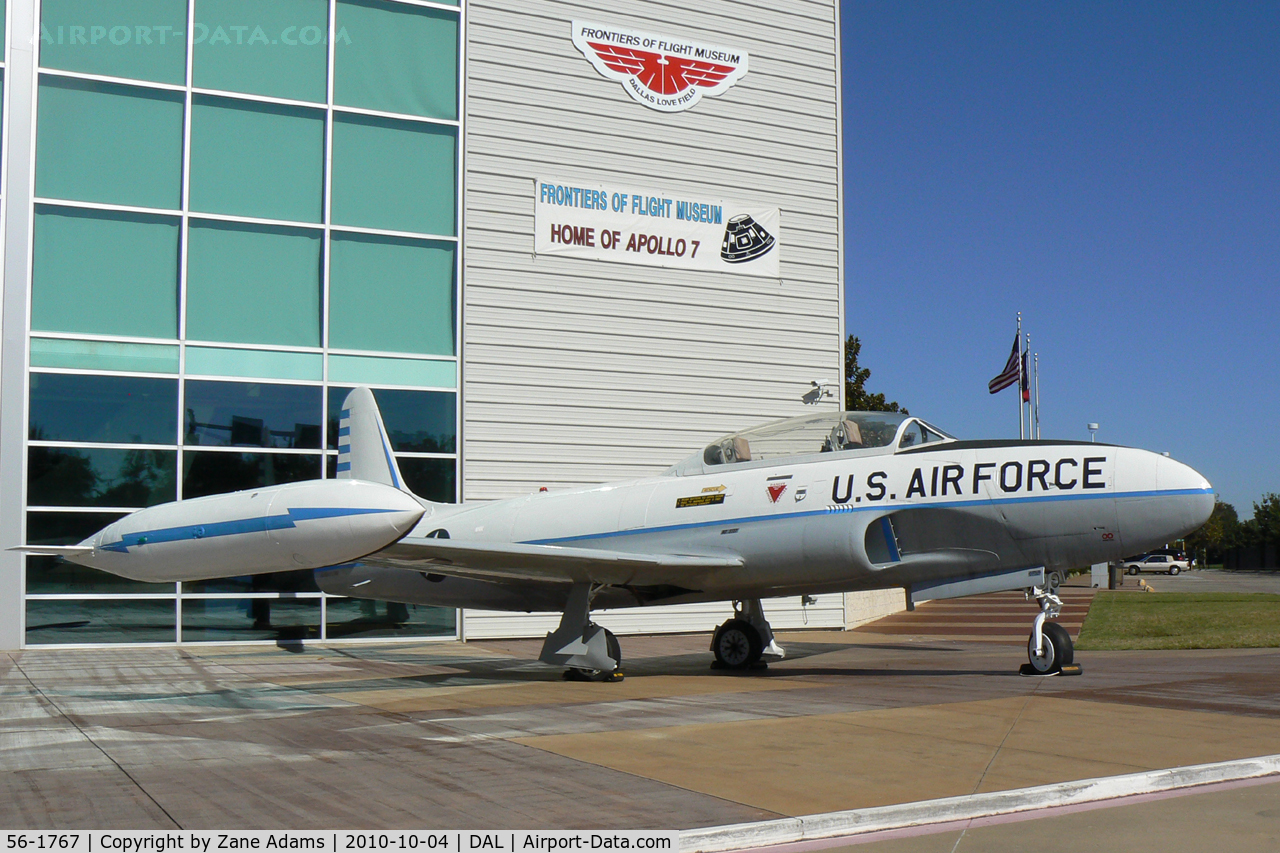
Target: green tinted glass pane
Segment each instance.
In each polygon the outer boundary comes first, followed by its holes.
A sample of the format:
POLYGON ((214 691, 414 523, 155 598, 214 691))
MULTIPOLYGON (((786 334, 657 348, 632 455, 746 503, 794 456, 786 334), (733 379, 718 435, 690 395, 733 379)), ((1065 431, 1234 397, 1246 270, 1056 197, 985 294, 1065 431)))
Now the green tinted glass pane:
POLYGON ((322 231, 275 228, 193 220, 189 226, 186 335, 188 339, 302 346, 320 346, 321 262, 322 231))
MULTIPOLYGON (((26 588, 28 593, 36 594, 97 593, 173 593, 176 587, 173 583, 150 584, 131 580, 48 556, 28 556, 27 561, 26 588)), ((27 514, 27 540, 28 544, 71 545, 79 543, 123 516, 119 513, 81 512, 32 512, 27 514)))
POLYGON ((456 499, 456 462, 452 459, 428 458, 397 456, 397 464, 410 491, 427 500, 444 503, 453 503, 456 499))
POLYGON ((108 4, 97 0, 44 0, 41 4, 40 64, 44 67, 175 84, 185 83, 186 44, 184 36, 187 20, 186 0, 117 0, 108 4))
POLYGON ((334 95, 336 104, 444 119, 458 118, 458 13, 376 0, 341 0, 337 6, 334 95))
POLYGON ((28 594, 115 593, 173 594, 177 589, 172 582, 155 584, 139 582, 49 556, 28 556, 27 561, 26 587, 28 594))
POLYGON ((28 504, 33 506, 104 507, 139 508, 175 500, 176 451, 43 447, 29 447, 28 458, 28 504))
POLYGON ((25 640, 28 645, 112 643, 151 643, 176 641, 176 600, 32 600, 26 602, 26 625, 25 640))
POLYGON ((281 642, 320 638, 321 602, 320 598, 306 599, 279 599, 255 598, 251 599, 184 599, 182 607, 182 628, 183 642, 219 642, 265 640, 281 642))
POLYGON ((455 150, 456 132, 453 128, 351 115, 335 115, 333 134, 332 213, 333 223, 381 229, 448 235, 455 234, 455 150))
POLYGON ((32 300, 32 329, 165 338, 177 337, 177 305, 179 224, 177 218, 36 206, 32 300))
POLYGON ((321 478, 321 458, 317 455, 192 451, 184 452, 184 470, 183 495, 186 499, 259 487, 321 478))
POLYGON ((179 353, 177 345, 166 345, 89 341, 43 338, 32 338, 30 344, 31 367, 44 367, 158 373, 178 373, 179 353))
POLYGON ((328 356, 330 381, 357 384, 372 384, 440 388, 457 388, 457 364, 453 361, 344 355, 335 355, 328 356))
POLYGON ((324 124, 324 111, 197 96, 193 104, 191 153, 190 205, 192 210, 273 219, 319 222, 322 214, 324 124))
POLYGON ((169 209, 180 208, 184 99, 183 94, 44 75, 40 80, 37 131, 36 190, 37 196, 169 209))
POLYGON ((324 102, 326 98, 327 31, 327 0, 196 0, 193 56, 193 82, 196 87, 249 93, 290 99, 324 102))
MULTIPOLYGON (((374 388, 373 393, 393 449, 398 452, 454 453, 456 449, 456 393, 448 392, 374 388)), ((327 448, 337 449, 340 412, 343 403, 351 388, 330 385, 328 390, 327 411, 327 448)))
POLYGON ((298 593, 318 593, 319 588, 315 580, 314 570, 296 570, 275 573, 184 582, 183 593, 250 593, 273 592, 298 593))
POLYGON ((452 636, 456 635, 456 610, 448 608, 377 601, 366 599, 330 598, 327 603, 327 637, 331 639, 389 637, 452 636))
POLYGON ((177 421, 177 379, 43 373, 30 374, 29 436, 32 440, 146 444, 176 444, 178 436, 177 421))
MULTIPOLYGON (((0 2, 0 49, 3 49, 4 41, 3 42, 4 18, 3 2, 0 2)), ((0 104, 3 103, 4 86, 5 82, 4 73, 4 69, 0 69, 0 104)), ((0 142, 3 142, 3 123, 0 123, 0 142)))
POLYGON ((319 353, 300 353, 224 348, 188 346, 186 352, 186 371, 188 375, 311 380, 320 381, 323 377, 323 356, 319 353))
POLYGON ((341 233, 334 233, 331 242, 329 346, 348 349, 454 355, 454 244, 341 233))

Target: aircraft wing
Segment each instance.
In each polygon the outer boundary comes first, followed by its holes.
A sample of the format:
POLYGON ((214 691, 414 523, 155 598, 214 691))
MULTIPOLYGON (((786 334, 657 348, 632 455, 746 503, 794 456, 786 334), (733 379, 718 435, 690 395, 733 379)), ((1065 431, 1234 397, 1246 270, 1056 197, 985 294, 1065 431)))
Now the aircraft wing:
POLYGON ((743 559, 735 555, 718 556, 640 553, 549 545, 491 542, 468 543, 438 538, 406 538, 361 560, 362 564, 459 576, 496 579, 546 580, 616 584, 686 583, 705 572, 742 567, 743 559))

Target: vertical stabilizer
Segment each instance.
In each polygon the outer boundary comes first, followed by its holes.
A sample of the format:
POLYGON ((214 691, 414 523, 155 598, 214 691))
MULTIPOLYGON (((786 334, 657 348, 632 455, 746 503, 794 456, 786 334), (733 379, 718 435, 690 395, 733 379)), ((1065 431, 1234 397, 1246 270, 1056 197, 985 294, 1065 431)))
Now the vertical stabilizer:
POLYGON ((390 440, 372 392, 367 387, 358 387, 351 391, 344 401, 339 417, 337 475, 338 479, 356 479, 389 485, 411 494, 405 484, 393 455, 390 440))

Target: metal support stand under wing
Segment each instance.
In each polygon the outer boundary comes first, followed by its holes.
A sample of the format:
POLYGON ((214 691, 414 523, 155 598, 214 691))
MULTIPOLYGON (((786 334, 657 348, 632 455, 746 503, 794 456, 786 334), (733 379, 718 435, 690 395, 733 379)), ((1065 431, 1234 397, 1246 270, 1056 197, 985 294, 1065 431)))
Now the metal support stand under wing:
POLYGON ((622 679, 620 646, 612 632, 590 621, 590 606, 594 590, 591 583, 574 583, 571 588, 559 626, 555 631, 547 634, 539 659, 543 662, 567 667, 566 677, 598 681, 622 679))

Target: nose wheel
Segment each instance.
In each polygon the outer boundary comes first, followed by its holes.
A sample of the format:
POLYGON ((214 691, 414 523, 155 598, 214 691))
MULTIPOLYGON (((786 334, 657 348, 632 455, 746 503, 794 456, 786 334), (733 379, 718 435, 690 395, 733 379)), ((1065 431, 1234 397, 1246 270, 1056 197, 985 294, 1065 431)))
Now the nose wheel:
POLYGON ((1074 648, 1069 633, 1058 623, 1046 623, 1042 630, 1042 642, 1038 650, 1034 631, 1028 639, 1028 665, 1036 674, 1045 675, 1060 672, 1063 667, 1073 663, 1074 648))
POLYGON ((1069 632, 1058 623, 1046 620, 1060 616, 1062 602, 1053 592, 1036 587, 1029 592, 1028 597, 1034 596, 1041 609, 1035 620, 1028 641, 1028 663, 1023 665, 1020 671, 1022 675, 1081 675, 1082 669, 1074 663, 1074 647, 1069 632))

